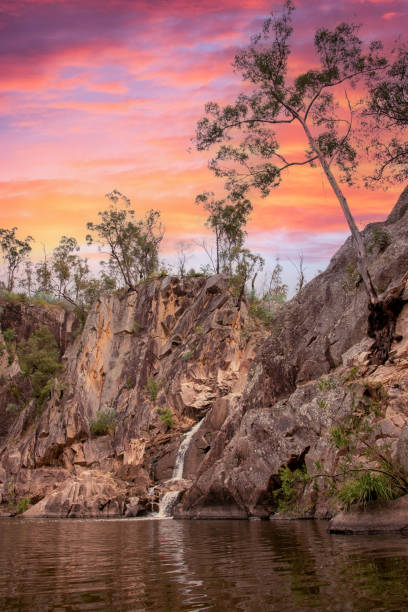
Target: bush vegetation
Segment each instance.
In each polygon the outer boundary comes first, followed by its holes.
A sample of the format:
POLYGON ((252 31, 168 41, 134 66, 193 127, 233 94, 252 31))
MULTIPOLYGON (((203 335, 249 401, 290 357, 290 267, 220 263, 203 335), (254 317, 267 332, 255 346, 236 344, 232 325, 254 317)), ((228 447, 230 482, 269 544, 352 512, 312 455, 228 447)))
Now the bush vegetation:
POLYGON ((158 411, 161 421, 164 422, 168 429, 172 428, 174 424, 172 411, 168 408, 164 409, 158 408, 158 411))
MULTIPOLYGON (((344 377, 343 382, 352 393, 351 412, 330 430, 330 441, 339 450, 337 466, 334 473, 326 472, 320 462, 315 462, 315 472, 307 475, 305 467, 291 470, 286 466, 280 470, 281 487, 274 493, 278 500, 278 509, 282 512, 290 512, 294 510, 300 510, 299 503, 308 483, 313 482, 315 487, 320 488, 329 497, 338 501, 346 511, 355 505, 365 507, 369 502, 380 500, 387 501, 408 494, 408 473, 392 459, 389 443, 374 443, 376 422, 384 416, 387 395, 381 384, 373 384, 363 380, 357 383, 358 371, 354 368, 344 377), (319 481, 324 483, 322 488, 318 486, 319 481)), ((338 384, 329 377, 318 382, 319 389, 328 391, 338 384)))
POLYGON ((97 414, 95 419, 91 422, 90 429, 92 435, 96 436, 100 436, 109 434, 114 432, 115 428, 115 413, 114 409, 110 408, 106 408, 100 410, 97 414))
POLYGON ((20 364, 23 374, 29 378, 33 389, 33 394, 37 401, 37 405, 41 408, 44 403, 49 397, 52 390, 54 379, 62 370, 58 346, 54 337, 45 327, 40 327, 32 333, 29 339, 20 343, 17 348, 17 352, 20 364))
POLYGON ((26 497, 20 499, 17 504, 16 509, 17 514, 21 514, 25 512, 28 508, 29 507, 31 502, 30 498, 26 497))
POLYGON ((160 385, 158 381, 153 377, 149 376, 147 380, 146 386, 147 390, 149 393, 152 401, 155 402, 160 389, 160 385))

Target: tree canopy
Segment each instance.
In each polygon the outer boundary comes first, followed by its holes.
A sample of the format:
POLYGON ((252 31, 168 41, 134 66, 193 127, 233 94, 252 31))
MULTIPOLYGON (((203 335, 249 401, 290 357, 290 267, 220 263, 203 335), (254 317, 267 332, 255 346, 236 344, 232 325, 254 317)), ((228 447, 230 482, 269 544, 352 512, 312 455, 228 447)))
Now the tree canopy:
POLYGON ((341 187, 340 182, 352 183, 358 163, 358 157, 350 136, 353 131, 354 109, 344 88, 348 84, 353 87, 359 81, 371 79, 386 68, 387 62, 383 56, 381 42, 373 41, 366 49, 358 35, 359 26, 342 22, 333 30, 322 28, 315 33, 314 46, 319 66, 293 77, 288 66, 291 48, 293 2, 287 0, 280 15, 273 15, 264 22, 261 32, 252 38, 249 46, 236 54, 233 66, 242 78, 245 88, 232 103, 223 106, 211 101, 205 107, 205 115, 197 124, 195 143, 198 150, 206 150, 215 144, 220 146, 209 164, 216 176, 224 178, 226 187, 232 199, 243 198, 252 187, 259 191, 263 197, 269 196, 272 188, 279 186, 287 168, 320 164, 340 204, 352 234, 360 273, 372 304, 377 302, 377 293, 369 274, 365 246, 341 187), (282 130, 290 124, 297 125, 305 135, 305 152, 303 158, 294 158, 282 149, 282 130), (344 95, 348 114, 344 112, 344 95))
POLYGON ((374 126, 374 135, 381 128, 381 137, 376 135, 370 140, 369 147, 377 163, 374 173, 368 179, 368 184, 372 185, 380 181, 387 180, 402 182, 408 180, 408 45, 402 45, 393 49, 393 59, 389 64, 386 71, 372 77, 369 84, 369 92, 368 105, 364 112, 364 116, 369 120, 365 125, 365 130, 372 132, 374 126))
POLYGON ((88 233, 87 238, 88 245, 95 241, 103 248, 107 246, 108 266, 112 275, 118 275, 122 282, 130 289, 134 289, 137 283, 157 270, 159 261, 158 256, 159 246, 164 234, 163 226, 160 221, 160 212, 152 210, 148 211, 143 219, 136 221, 134 210, 130 209, 130 200, 118 191, 114 190, 106 196, 109 201, 109 208, 99 213, 100 223, 87 222, 87 227, 94 235, 88 233))
POLYGON ((214 272, 218 274, 220 272, 232 274, 234 261, 237 257, 238 252, 243 246, 246 234, 245 227, 252 208, 250 201, 246 198, 239 198, 234 201, 227 198, 216 200, 213 192, 204 192, 196 197, 196 204, 202 204, 209 213, 206 224, 214 232, 216 252, 214 266, 214 272))
POLYGON ((0 229, 0 247, 3 253, 3 257, 7 265, 7 291, 13 291, 14 287, 16 274, 20 266, 26 259, 32 249, 31 244, 34 240, 31 236, 27 236, 24 240, 18 239, 16 236, 17 227, 13 227, 11 230, 7 229, 0 229))

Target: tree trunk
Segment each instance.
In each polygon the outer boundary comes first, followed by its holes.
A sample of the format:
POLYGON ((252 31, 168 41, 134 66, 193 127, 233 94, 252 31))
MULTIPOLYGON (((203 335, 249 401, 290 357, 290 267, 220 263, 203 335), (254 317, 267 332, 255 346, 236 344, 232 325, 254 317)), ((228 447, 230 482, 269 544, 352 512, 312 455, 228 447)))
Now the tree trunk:
POLYGON ((369 298, 368 336, 374 338, 375 342, 370 352, 370 362, 377 365, 385 363, 388 359, 394 336, 396 321, 406 300, 403 297, 404 288, 408 278, 408 274, 394 287, 389 289, 379 297, 371 278, 368 268, 366 249, 361 234, 356 225, 345 197, 331 170, 329 165, 314 139, 306 124, 302 123, 304 129, 309 141, 310 146, 317 156, 329 182, 340 204, 350 229, 356 252, 359 271, 369 298))
POLYGON ((350 229, 357 256, 358 268, 369 298, 370 304, 374 306, 378 301, 378 295, 373 283, 368 269, 367 254, 362 236, 356 225, 346 199, 335 177, 332 172, 328 163, 324 156, 321 152, 307 125, 303 123, 303 127, 305 131, 312 149, 317 156, 329 182, 339 202, 350 229))
POLYGON ((219 274, 219 233, 217 226, 216 229, 216 274, 219 274))

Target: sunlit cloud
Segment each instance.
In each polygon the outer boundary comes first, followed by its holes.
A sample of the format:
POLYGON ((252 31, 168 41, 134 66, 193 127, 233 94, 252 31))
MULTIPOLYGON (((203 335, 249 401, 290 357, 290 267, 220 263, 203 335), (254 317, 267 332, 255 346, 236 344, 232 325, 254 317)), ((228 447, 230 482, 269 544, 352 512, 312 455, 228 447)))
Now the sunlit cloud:
MULTIPOLYGON (((234 98, 241 86, 238 75, 232 72, 231 62, 237 49, 254 33, 270 10, 281 6, 281 2, 266 0, 204 0, 198 3, 187 0, 103 0, 0 0, 0 52, 3 60, 0 75, 0 125, 2 132, 0 175, 0 227, 19 226, 22 235, 34 234, 37 249, 54 247, 62 233, 74 235, 83 243, 87 221, 94 220, 106 202, 104 195, 115 187, 130 197, 139 216, 151 208, 161 210, 167 234, 162 249, 170 256, 180 238, 196 242, 209 235, 204 226, 205 214, 194 202, 196 194, 209 189, 222 193, 222 186, 206 168, 209 155, 189 150, 196 122, 202 115, 205 102, 213 99, 223 104, 234 98)), ((270 260, 287 245, 291 255, 301 251, 314 263, 330 256, 348 233, 342 213, 319 169, 291 172, 266 200, 253 196, 254 209, 248 228, 248 243, 270 260)), ((317 63, 311 42, 317 27, 334 27, 340 20, 361 23, 365 40, 380 37, 389 45, 408 28, 407 6, 405 0, 369 0, 316 3, 297 0, 291 71, 297 74, 317 63)), ((385 193, 353 189, 345 190, 359 225, 384 218, 397 198, 398 186, 385 193)), ((303 136, 291 127, 282 139, 289 156, 301 156, 306 146, 303 136)))

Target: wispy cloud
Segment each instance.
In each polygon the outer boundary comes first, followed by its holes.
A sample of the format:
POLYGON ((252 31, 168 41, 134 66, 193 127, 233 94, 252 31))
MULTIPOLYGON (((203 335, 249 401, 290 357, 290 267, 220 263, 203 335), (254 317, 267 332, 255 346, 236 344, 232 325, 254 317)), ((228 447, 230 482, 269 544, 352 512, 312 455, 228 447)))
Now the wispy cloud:
MULTIPOLYGON (((182 235, 201 236, 205 214, 193 203, 195 194, 209 188, 217 189, 217 183, 207 169, 207 155, 187 152, 197 119, 202 115, 204 103, 209 100, 227 101, 237 93, 240 81, 229 66, 238 46, 245 44, 271 10, 282 5, 276 0, 203 0, 199 2, 177 0, 0 0, 0 53, 3 61, 0 73, 0 127, 2 134, 0 173, 0 226, 18 225, 23 232, 32 233, 52 247, 62 233, 83 234, 85 222, 93 218, 104 203, 104 194, 115 187, 129 195, 140 213, 151 207, 162 209, 170 243, 182 235)), ((272 240, 263 242, 260 237, 283 231, 288 240, 300 243, 312 258, 312 250, 329 252, 335 236, 341 237, 346 229, 339 207, 323 184, 320 172, 292 173, 287 181, 266 200, 254 198, 254 210, 249 229, 251 242, 273 253, 272 240)), ((296 0, 294 48, 291 58, 292 70, 301 71, 316 62, 311 43, 316 28, 331 27, 344 20, 362 23, 362 34, 367 40, 379 37, 390 43, 408 28, 406 0, 328 0, 321 4, 296 0)), ((359 223, 383 217, 396 199, 396 189, 380 195, 351 189, 350 200, 359 223)), ((287 131, 286 143, 295 155, 305 147, 295 130, 287 131)))

